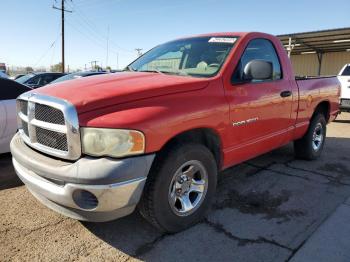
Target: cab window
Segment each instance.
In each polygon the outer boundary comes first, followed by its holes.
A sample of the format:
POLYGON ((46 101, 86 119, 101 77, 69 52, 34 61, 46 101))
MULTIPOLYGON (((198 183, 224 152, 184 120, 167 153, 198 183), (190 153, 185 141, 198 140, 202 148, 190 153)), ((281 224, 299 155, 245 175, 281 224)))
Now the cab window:
MULTIPOLYGON (((255 60, 263 60, 272 63, 273 67, 273 72, 272 79, 268 79, 268 81, 282 79, 282 72, 280 63, 275 49, 273 45, 269 40, 265 39, 255 39, 250 41, 243 54, 242 55, 240 60, 236 68, 232 77, 232 83, 238 83, 243 81, 243 75, 244 69, 248 62, 255 60)), ((260 82, 263 80, 259 80, 258 82, 260 82)))

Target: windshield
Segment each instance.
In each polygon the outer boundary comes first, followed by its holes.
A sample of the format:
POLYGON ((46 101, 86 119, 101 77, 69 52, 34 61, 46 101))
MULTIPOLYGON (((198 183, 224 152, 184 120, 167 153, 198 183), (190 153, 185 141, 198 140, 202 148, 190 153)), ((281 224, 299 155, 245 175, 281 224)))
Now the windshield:
POLYGON ((185 75, 201 77, 210 77, 216 75, 225 61, 228 55, 237 39, 237 37, 197 37, 193 38, 183 39, 170 42, 160 45, 151 50, 139 58, 127 67, 127 70, 143 72, 158 72, 172 74, 185 75))
POLYGON ((79 74, 75 73, 71 73, 73 74, 69 74, 58 78, 50 83, 51 84, 57 83, 60 82, 74 79, 82 77, 82 75, 78 73, 79 74))
POLYGON ((104 74, 104 72, 79 72, 77 73, 73 73, 63 76, 59 78, 58 78, 50 83, 51 84, 57 83, 69 80, 77 79, 79 78, 91 76, 95 75, 104 74))
POLYGON ((350 76, 350 66, 348 65, 349 66, 345 67, 341 75, 344 76, 350 76))
POLYGON ((34 74, 28 74, 26 75, 25 75, 16 79, 15 81, 19 83, 24 84, 26 81, 35 76, 34 74))

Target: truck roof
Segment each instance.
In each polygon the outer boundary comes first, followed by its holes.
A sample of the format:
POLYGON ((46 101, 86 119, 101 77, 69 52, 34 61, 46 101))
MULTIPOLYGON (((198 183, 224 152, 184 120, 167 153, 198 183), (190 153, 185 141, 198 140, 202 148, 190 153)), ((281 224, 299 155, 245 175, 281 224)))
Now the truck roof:
POLYGON ((180 37, 174 40, 186 39, 187 38, 204 37, 245 37, 245 36, 254 34, 269 37, 267 38, 274 37, 276 36, 269 34, 261 32, 255 32, 251 31, 253 32, 219 32, 200 34, 196 35, 192 35, 180 37))

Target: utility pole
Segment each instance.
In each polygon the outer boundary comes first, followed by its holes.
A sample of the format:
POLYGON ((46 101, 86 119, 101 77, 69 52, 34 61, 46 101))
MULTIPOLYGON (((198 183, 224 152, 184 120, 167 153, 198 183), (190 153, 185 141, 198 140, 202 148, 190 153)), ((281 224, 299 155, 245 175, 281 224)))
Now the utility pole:
POLYGON ((92 70, 97 68, 97 62, 100 62, 98 61, 94 60, 96 61, 92 61, 90 62, 91 64, 91 68, 92 70), (94 63, 95 66, 93 66, 94 63))
POLYGON ((140 57, 142 54, 142 52, 140 52, 144 49, 140 48, 135 48, 135 52, 136 51, 138 56, 140 57))
POLYGON ((70 10, 66 10, 64 6, 65 2, 65 0, 61 0, 61 8, 57 7, 53 5, 53 9, 56 9, 61 11, 61 28, 62 46, 62 73, 65 73, 65 38, 64 21, 64 16, 65 12, 69 12, 72 13, 72 11, 70 10))
POLYGON ((106 61, 106 70, 108 65, 109 51, 109 26, 108 24, 107 33, 107 46, 106 61))

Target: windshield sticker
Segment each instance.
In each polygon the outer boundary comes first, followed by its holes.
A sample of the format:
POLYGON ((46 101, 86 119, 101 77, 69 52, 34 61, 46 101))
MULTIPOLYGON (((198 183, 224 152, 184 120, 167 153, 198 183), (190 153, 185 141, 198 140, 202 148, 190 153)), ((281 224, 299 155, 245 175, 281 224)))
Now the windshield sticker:
POLYGON ((208 42, 213 43, 227 43, 234 44, 237 39, 237 38, 220 37, 213 37, 211 38, 210 38, 208 42))

